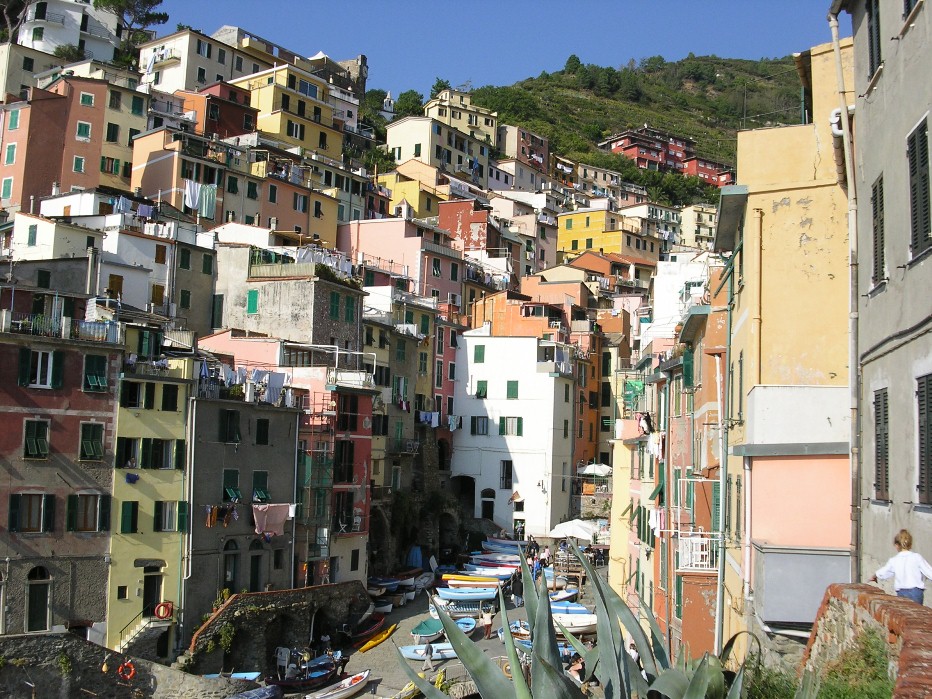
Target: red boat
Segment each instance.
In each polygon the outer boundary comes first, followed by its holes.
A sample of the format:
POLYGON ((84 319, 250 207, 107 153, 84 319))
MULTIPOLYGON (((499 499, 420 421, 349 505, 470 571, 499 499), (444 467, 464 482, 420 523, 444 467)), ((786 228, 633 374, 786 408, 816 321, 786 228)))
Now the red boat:
POLYGON ((363 623, 364 625, 358 628, 352 633, 350 637, 353 641, 354 647, 359 641, 363 641, 383 627, 385 622, 385 616, 380 613, 374 613, 363 623))

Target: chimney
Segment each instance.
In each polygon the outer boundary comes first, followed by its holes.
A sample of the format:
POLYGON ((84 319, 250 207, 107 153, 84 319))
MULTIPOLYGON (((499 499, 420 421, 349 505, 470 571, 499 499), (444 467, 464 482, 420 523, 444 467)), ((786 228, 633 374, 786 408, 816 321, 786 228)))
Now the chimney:
POLYGON ((88 259, 88 265, 86 279, 86 284, 85 293, 89 295, 96 292, 95 283, 97 274, 96 273, 98 253, 97 247, 87 247, 88 259))
POLYGON ((52 196, 57 196, 61 194, 60 183, 56 181, 52 182, 52 187, 51 192, 52 196))

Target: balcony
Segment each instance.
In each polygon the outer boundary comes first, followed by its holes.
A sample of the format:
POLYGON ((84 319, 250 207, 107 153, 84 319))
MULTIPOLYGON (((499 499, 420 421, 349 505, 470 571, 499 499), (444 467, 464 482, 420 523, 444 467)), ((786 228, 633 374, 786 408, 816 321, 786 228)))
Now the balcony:
POLYGON ((129 377, 133 376, 142 377, 169 378, 181 379, 185 378, 183 366, 172 367, 166 360, 138 360, 133 362, 128 361, 124 361, 122 371, 125 377, 129 377))
POLYGON ((414 455, 419 452, 420 444, 419 440, 408 438, 386 438, 386 453, 390 454, 405 455, 414 455))
POLYGON ((368 518, 357 510, 354 514, 344 513, 339 513, 333 516, 331 533, 335 536, 360 534, 368 532, 368 518))
POLYGON ((329 369, 327 373, 327 385, 329 390, 344 388, 360 390, 374 390, 374 382, 373 375, 367 372, 358 370, 336 369, 329 369))
POLYGON ((0 315, 0 332, 42 337, 123 345, 124 326, 118 323, 74 320, 64 316, 54 317, 41 314, 28 314, 1 310, 0 315))
POLYGON ((678 538, 678 571, 694 571, 698 572, 713 571, 717 569, 720 542, 708 536, 690 535, 678 538))
POLYGON ((390 500, 393 492, 392 486, 371 486, 370 490, 371 500, 374 502, 385 502, 390 500))
POLYGON ((85 27, 80 28, 81 33, 104 39, 109 39, 112 34, 103 25, 87 23, 89 24, 85 27))
POLYGON ((34 5, 32 10, 28 12, 25 21, 26 23, 40 21, 38 22, 56 23, 64 26, 66 18, 64 14, 43 11, 40 7, 34 5))

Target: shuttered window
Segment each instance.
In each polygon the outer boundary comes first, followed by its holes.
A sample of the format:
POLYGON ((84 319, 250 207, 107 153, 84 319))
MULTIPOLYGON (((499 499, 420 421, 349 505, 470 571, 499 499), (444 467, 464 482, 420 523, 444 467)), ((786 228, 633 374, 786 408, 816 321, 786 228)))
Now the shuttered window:
POLYGON ((868 77, 871 78, 882 63, 882 43, 880 23, 880 9, 879 11, 880 0, 867 0, 867 26, 869 69, 868 77))
POLYGON ((917 384, 918 420, 918 491, 919 502, 923 504, 932 504, 932 373, 919 378, 917 384))
POLYGON ((875 442, 874 497, 878 500, 889 501, 889 463, 888 459, 889 449, 888 394, 887 389, 882 389, 874 392, 874 422, 875 442))
POLYGON ((885 279, 885 268, 884 211, 883 177, 881 175, 872 186, 871 200, 872 222, 872 250, 873 254, 872 267, 872 281, 876 285, 885 279))
POLYGON ((932 213, 930 207, 929 151, 928 146, 927 121, 924 122, 909 135, 907 142, 907 150, 910 196, 910 213, 911 233, 910 246, 913 257, 932 247, 932 213))

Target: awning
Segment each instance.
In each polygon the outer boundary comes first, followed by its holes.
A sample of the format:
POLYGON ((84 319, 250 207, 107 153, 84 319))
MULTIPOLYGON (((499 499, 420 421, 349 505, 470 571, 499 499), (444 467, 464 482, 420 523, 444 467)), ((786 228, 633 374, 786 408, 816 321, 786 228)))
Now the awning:
POLYGON ((714 252, 733 251, 740 239, 740 232, 743 225, 748 199, 748 187, 744 185, 729 185, 721 188, 719 205, 717 215, 717 223, 713 247, 714 252))

